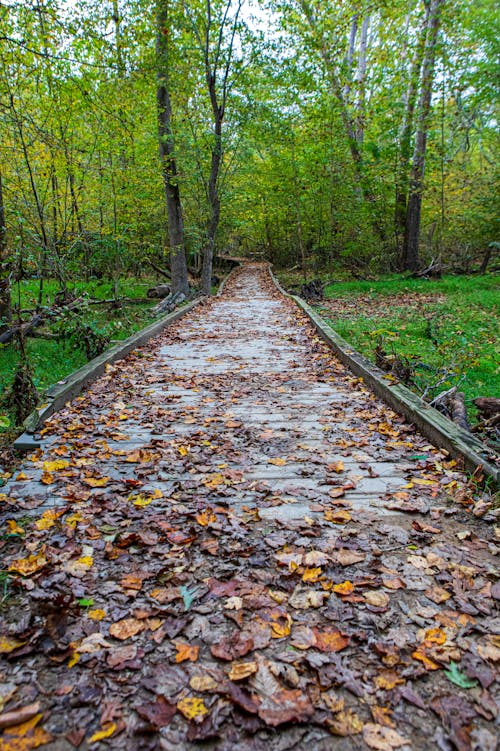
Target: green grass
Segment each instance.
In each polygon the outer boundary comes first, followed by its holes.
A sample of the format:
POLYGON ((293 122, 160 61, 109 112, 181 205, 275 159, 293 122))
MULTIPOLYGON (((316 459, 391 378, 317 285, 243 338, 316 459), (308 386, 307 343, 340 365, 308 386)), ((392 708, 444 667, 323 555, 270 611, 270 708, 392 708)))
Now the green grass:
MULTIPOLYGON (((73 343, 47 339, 28 337, 26 341, 26 347, 34 375, 34 383, 41 394, 47 387, 63 378, 86 363, 87 359, 84 350, 73 343)), ((109 305, 82 307, 85 322, 91 324, 95 330, 105 333, 112 341, 124 339, 153 321, 149 309, 158 301, 152 300, 151 303, 129 305, 120 310, 112 310, 109 305)), ((13 343, 0 346, 0 400, 12 382, 18 360, 18 352, 13 343)), ((78 296, 86 292, 89 297, 100 299, 110 299, 114 296, 112 283, 93 280, 89 283, 79 282, 67 286, 78 296)), ((38 292, 38 280, 27 280, 13 289, 13 303, 17 304, 20 298, 22 309, 36 306, 38 292)), ((156 283, 152 280, 128 278, 120 283, 119 295, 136 299, 145 297, 147 288, 156 283)), ((44 283, 44 304, 50 304, 59 288, 57 281, 49 280, 44 283)), ((37 331, 52 333, 57 330, 57 323, 49 322, 37 331)), ((0 405, 0 414, 12 416, 7 408, 0 405)))
MULTIPOLYGON (((112 299, 114 295, 114 287, 112 282, 93 279, 88 282, 80 281, 68 283, 68 289, 78 296, 85 294, 92 298, 101 299, 112 299)), ((38 299, 39 281, 35 279, 22 280, 19 286, 15 285, 12 291, 13 303, 17 305, 20 297, 21 308, 35 307, 38 299)), ((137 279, 129 276, 120 282, 118 293, 120 297, 137 298, 146 297, 147 289, 158 283, 155 279, 137 279)), ((55 295, 60 289, 59 283, 54 280, 44 280, 42 305, 50 304, 53 300, 55 295)))
MULTIPOLYGON (((441 391, 456 385, 464 391, 470 418, 474 418, 476 412, 471 400, 480 396, 500 397, 500 375, 498 334, 500 301, 500 276, 493 274, 481 276, 445 276, 439 280, 410 279, 400 275, 386 275, 374 280, 344 280, 342 271, 325 271, 323 280, 335 278, 340 280, 325 286, 325 302, 316 308, 338 333, 369 359, 374 362, 374 350, 379 341, 389 354, 395 353, 410 359, 415 369, 412 388, 429 399, 441 391)), ((304 280, 299 272, 278 272, 280 282, 296 293, 304 280)))
POLYGON ((481 276, 448 276, 438 280, 410 280, 400 276, 384 277, 377 281, 350 281, 327 285, 325 295, 332 303, 326 302, 317 309, 347 341, 373 361, 375 345, 380 341, 386 351, 409 357, 415 368, 415 389, 420 392, 427 389, 430 396, 456 384, 463 391, 469 408, 473 398, 481 396, 500 396, 500 373, 498 335, 500 300, 498 275, 481 276))

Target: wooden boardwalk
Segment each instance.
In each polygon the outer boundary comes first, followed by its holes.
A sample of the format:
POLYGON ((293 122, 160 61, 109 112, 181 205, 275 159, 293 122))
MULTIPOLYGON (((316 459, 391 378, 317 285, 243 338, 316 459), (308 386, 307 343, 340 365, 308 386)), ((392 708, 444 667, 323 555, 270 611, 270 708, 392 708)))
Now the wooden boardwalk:
POLYGON ((264 264, 249 264, 232 275, 222 298, 212 300, 119 363, 45 425, 42 450, 31 457, 0 498, 5 534, 0 544, 11 593, 0 612, 4 712, 31 706, 32 728, 4 730, 7 743, 19 733, 50 748, 188 749, 201 746, 220 751, 426 748, 495 749, 495 671, 500 655, 496 553, 500 543, 493 526, 472 516, 466 480, 434 447, 380 401, 338 363, 294 305, 275 291, 264 264))

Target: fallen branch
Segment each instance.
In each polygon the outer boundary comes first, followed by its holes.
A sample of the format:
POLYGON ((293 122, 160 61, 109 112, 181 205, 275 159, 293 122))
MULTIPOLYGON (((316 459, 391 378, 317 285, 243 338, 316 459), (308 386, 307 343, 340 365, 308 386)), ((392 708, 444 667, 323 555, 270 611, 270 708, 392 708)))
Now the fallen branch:
POLYGON ((171 280, 171 276, 170 272, 163 269, 157 265, 157 264, 150 260, 148 260, 149 265, 156 271, 161 275, 168 279, 169 281, 171 280))
POLYGON ((443 269, 444 268, 442 264, 440 259, 432 259, 432 260, 428 267, 420 271, 416 271, 411 274, 408 278, 441 278, 443 269))

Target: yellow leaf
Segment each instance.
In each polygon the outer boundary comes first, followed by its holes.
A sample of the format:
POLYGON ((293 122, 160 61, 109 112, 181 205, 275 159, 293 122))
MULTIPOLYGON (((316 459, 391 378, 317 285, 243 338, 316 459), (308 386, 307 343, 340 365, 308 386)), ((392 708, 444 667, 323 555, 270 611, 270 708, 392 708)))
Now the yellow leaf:
POLYGON ((214 474, 210 474, 207 478, 203 483, 205 486, 211 489, 215 489, 220 485, 224 483, 225 479, 223 475, 219 473, 214 474))
POLYGON ((69 527, 74 528, 76 527, 77 523, 84 520, 84 518, 82 514, 78 512, 75 513, 70 515, 71 516, 66 517, 65 522, 69 527))
POLYGON ((7 520, 6 523, 9 535, 10 534, 17 534, 24 535, 25 533, 24 529, 18 525, 16 521, 14 520, 7 520))
POLYGON ((43 461, 43 470, 50 473, 64 469, 70 466, 70 461, 62 459, 51 461, 43 461))
POLYGON ((286 460, 282 458, 272 458, 268 460, 268 463, 278 466, 283 466, 287 464, 286 460))
POLYGON ((284 624, 274 621, 270 622, 271 630, 271 634, 272 638, 282 638, 290 635, 291 630, 291 626, 293 622, 289 614, 286 614, 286 621, 284 624))
POLYGON ((116 730, 117 727, 115 723, 111 722, 106 724, 106 725, 102 730, 98 731, 91 736, 88 741, 90 743, 95 743, 99 741, 112 736, 116 730))
POLYGON ((301 579, 305 582, 309 581, 312 582, 317 582, 320 578, 322 574, 322 569, 318 567, 316 568, 306 568, 301 579))
POLYGON ((198 721, 208 714, 208 710, 205 705, 202 699, 191 697, 186 697, 178 702, 177 705, 178 710, 183 714, 186 719, 198 721))
POLYGON ((90 477, 84 479, 84 482, 91 487, 103 487, 107 485, 111 479, 108 475, 100 478, 90 477))
POLYGON ((90 568, 93 564, 93 557, 89 555, 85 555, 87 556, 83 556, 76 560, 76 564, 83 567, 90 568))
POLYGON ((25 481, 30 479, 26 473, 22 472, 21 472, 17 475, 16 480, 17 481, 25 481))
POLYGON ((27 576, 41 570, 48 563, 43 552, 36 554, 31 554, 28 558, 15 560, 9 567, 9 571, 14 571, 19 573, 24 576, 27 576))
POLYGON ((81 655, 76 651, 74 651, 68 662, 68 668, 70 668, 77 664, 80 659, 81 655))
POLYGON ((8 654, 27 643, 25 641, 20 641, 12 637, 0 635, 0 654, 8 654))
POLYGON ((178 453, 183 457, 187 455, 190 451, 190 446, 184 446, 182 445, 178 447, 178 453))
POLYGON ((354 590, 354 586, 352 582, 347 580, 342 583, 333 586, 333 591, 340 595, 351 595, 354 590))
POLYGON ((64 514, 64 510, 60 511, 56 511, 51 509, 44 512, 41 518, 35 521, 34 525, 39 531, 43 530, 48 529, 55 525, 55 521, 63 514, 64 514))
POLYGON ((99 621, 106 617, 106 612, 102 609, 92 609, 87 612, 87 617, 91 619, 92 620, 99 621))

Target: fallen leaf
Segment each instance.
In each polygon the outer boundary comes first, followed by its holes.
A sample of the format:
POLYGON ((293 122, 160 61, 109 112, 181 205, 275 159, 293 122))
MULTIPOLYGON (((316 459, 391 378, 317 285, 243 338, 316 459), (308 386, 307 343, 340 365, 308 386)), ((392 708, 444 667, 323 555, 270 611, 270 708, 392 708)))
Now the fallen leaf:
POLYGON ((189 684, 192 689, 196 691, 202 692, 207 691, 214 691, 219 685, 211 676, 207 675, 194 675, 190 680, 189 684))
POLYGON ((191 645, 184 643, 176 643, 176 647, 177 653, 175 659, 176 663, 180 663, 186 661, 196 662, 198 658, 199 654, 199 646, 191 645))
POLYGON ((236 681, 244 679, 257 672, 258 667, 255 661, 249 662, 233 662, 230 669, 229 674, 230 680, 236 681))
POLYGON ((351 515, 347 510, 343 509, 336 510, 332 509, 327 509, 324 514, 326 520, 336 524, 346 524, 352 519, 351 515))
POLYGON ((0 654, 8 654, 22 646, 27 643, 25 641, 21 641, 12 637, 0 635, 0 654))
POLYGON ((102 730, 95 732, 88 740, 89 743, 96 743, 104 739, 111 737, 115 732, 117 728, 116 724, 112 722, 105 724, 102 730))
POLYGON ((100 621, 106 617, 106 612, 102 609, 92 609, 87 612, 87 617, 92 620, 99 621, 100 621))
POLYGON ((30 554, 27 558, 14 560, 10 565, 8 570, 16 572, 24 576, 28 576, 39 571, 45 567, 48 562, 43 551, 37 554, 30 554))
POLYGON ((146 720, 155 728, 161 728, 167 726, 170 722, 175 714, 177 705, 169 703, 162 695, 156 697, 155 701, 137 706, 136 710, 140 717, 146 720))
POLYGON ((348 580, 344 581, 344 582, 334 585, 332 588, 335 593, 339 595, 351 595, 354 590, 354 586, 352 582, 348 580))
POLYGON ((368 746, 379 751, 391 751, 402 746, 410 744, 410 740, 404 738, 392 728, 373 723, 366 723, 363 727, 363 739, 368 746))
POLYGON ((112 624, 109 629, 111 636, 121 640, 127 639, 136 635, 146 627, 143 622, 134 618, 127 618, 112 624))
POLYGON ((370 605, 374 607, 381 608, 385 608, 389 604, 390 600, 389 596, 385 593, 379 590, 372 590, 374 591, 369 591, 363 594, 364 600, 370 605))
POLYGON ((199 722, 208 714, 208 710, 205 705, 202 699, 194 697, 186 697, 177 702, 177 709, 189 720, 194 720, 195 722, 199 722))

